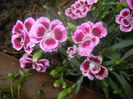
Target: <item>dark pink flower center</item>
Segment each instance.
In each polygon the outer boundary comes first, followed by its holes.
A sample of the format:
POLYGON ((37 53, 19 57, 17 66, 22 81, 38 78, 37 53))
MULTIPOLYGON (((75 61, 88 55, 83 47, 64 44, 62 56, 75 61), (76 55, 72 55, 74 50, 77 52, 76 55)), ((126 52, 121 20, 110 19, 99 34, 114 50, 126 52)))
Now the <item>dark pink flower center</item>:
POLYGON ((53 39, 47 39, 45 43, 48 45, 52 45, 56 44, 56 41, 53 39))
POLYGON ((92 32, 95 36, 99 36, 101 34, 101 30, 99 28, 95 27, 96 28, 93 28, 92 32))

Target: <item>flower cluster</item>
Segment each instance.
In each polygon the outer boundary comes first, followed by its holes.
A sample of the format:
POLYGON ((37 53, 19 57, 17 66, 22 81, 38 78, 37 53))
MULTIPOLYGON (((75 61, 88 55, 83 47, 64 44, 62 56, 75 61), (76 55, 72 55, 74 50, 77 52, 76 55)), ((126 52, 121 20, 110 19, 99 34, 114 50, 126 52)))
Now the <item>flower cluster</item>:
POLYGON ((90 80, 94 80, 94 76, 95 77, 100 80, 102 80, 106 77, 108 76, 108 72, 107 68, 101 65, 102 61, 102 60, 99 56, 95 56, 91 55, 81 64, 80 69, 81 70, 83 75, 88 77, 90 80))
POLYGON ((76 1, 73 5, 72 3, 71 7, 66 9, 65 11, 65 15, 73 19, 76 19, 85 17, 89 11, 91 11, 92 6, 95 2, 96 4, 98 0, 80 0, 76 1))
MULTIPOLYGON (((77 27, 77 30, 72 34, 72 38, 74 42, 74 43, 78 44, 77 50, 79 55, 84 56, 89 56, 96 45, 98 45, 99 41, 99 39, 106 36, 107 35, 107 31, 105 27, 103 26, 101 22, 98 22, 95 24, 89 21, 85 23, 84 23, 77 27)), ((68 51, 67 51, 69 55, 69 56, 73 56, 71 52, 69 54, 69 49, 71 48, 68 48, 68 51)))
POLYGON ((32 17, 25 19, 24 23, 19 20, 18 20, 13 28, 12 33, 12 42, 13 46, 16 50, 20 50, 20 49, 24 48, 25 52, 30 53, 32 52, 34 46, 38 43, 39 43, 41 49, 45 52, 51 52, 56 51, 61 47, 61 43, 65 41, 67 38, 67 33, 65 28, 62 22, 59 20, 58 19, 54 20, 51 23, 49 19, 45 17, 41 17, 35 21, 32 17))
POLYGON ((20 59, 20 64, 21 68, 26 69, 34 69, 39 72, 45 72, 47 68, 49 65, 49 61, 46 59, 34 60, 32 55, 30 54, 26 54, 21 58, 20 59))
POLYGON ((117 23, 120 24, 120 30, 124 32, 129 32, 133 30, 133 10, 130 10, 129 8, 125 8, 122 10, 121 11, 119 15, 117 15, 116 20, 117 23))

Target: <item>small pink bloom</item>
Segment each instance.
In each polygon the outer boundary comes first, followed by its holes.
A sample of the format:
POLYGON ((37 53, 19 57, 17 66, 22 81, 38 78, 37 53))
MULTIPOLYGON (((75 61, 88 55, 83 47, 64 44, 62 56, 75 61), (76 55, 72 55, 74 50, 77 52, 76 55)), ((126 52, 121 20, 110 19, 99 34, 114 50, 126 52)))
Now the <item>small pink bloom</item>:
POLYGON ((76 47, 75 45, 72 47, 68 47, 67 52, 69 58, 71 58, 75 57, 78 53, 77 45, 76 47))
POLYGON ((126 8, 122 10, 121 11, 119 15, 117 15, 116 20, 117 23, 120 24, 120 30, 124 32, 128 32, 132 31, 133 27, 133 13, 132 15, 133 11, 128 8, 126 8))
MULTIPOLYGON (((71 7, 65 10, 65 15, 73 19, 76 19, 85 17, 90 10, 91 10, 92 6, 92 1, 91 3, 86 0, 80 0, 76 1, 73 5, 72 3, 71 7)), ((96 2, 97 0, 94 1, 96 2)))
POLYGON ((24 56, 20 58, 20 67, 23 69, 32 69, 33 65, 32 55, 30 54, 25 54, 24 56))
POLYGON ((91 55, 87 58, 89 59, 87 59, 81 64, 80 69, 81 70, 83 75, 88 77, 90 80, 94 80, 94 76, 95 77, 100 80, 102 80, 106 77, 108 76, 108 72, 107 68, 106 68, 103 66, 101 64, 102 59, 98 56, 95 56, 91 55))
POLYGON ((39 60, 35 62, 34 61, 33 69, 34 69, 39 72, 45 72, 47 68, 49 65, 49 61, 46 59, 43 59, 39 60))
POLYGON ((51 23, 50 20, 48 18, 44 17, 40 17, 32 27, 30 31, 30 40, 35 43, 41 43, 39 44, 41 49, 45 52, 51 52, 59 50, 57 49, 61 47, 61 43, 65 41, 66 41, 67 37, 67 33, 65 28, 62 22, 59 20, 58 19, 54 20, 51 23))
POLYGON ((17 50, 22 50, 20 49, 24 48, 25 52, 30 53, 31 53, 33 49, 32 48, 36 45, 30 40, 29 33, 29 32, 34 23, 34 19, 30 17, 31 18, 27 18, 24 23, 18 20, 14 26, 12 30, 12 37, 11 42, 12 40, 13 48, 15 48, 17 50))
POLYGON ((23 69, 34 69, 39 72, 45 72, 47 68, 49 65, 49 61, 46 59, 34 60, 32 55, 30 54, 26 54, 21 58, 20 59, 20 67, 23 69))
POLYGON ((101 22, 97 22, 99 23, 96 23, 92 29, 92 31, 93 35, 94 35, 100 38, 105 37, 107 35, 107 31, 105 27, 103 26, 101 22))

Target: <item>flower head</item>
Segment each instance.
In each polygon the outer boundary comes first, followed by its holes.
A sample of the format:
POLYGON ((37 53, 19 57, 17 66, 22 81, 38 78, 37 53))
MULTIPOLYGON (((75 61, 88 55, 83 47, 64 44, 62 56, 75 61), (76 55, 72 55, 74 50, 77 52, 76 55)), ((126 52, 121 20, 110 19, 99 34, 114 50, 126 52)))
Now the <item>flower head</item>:
POLYGON ((31 41, 35 42, 36 43, 40 43, 40 48, 45 52, 51 52, 59 50, 57 49, 60 48, 62 42, 64 42, 67 38, 67 33, 65 28, 63 24, 60 20, 55 20, 50 23, 50 20, 49 19, 45 17, 42 17, 38 19, 31 29, 30 33, 31 41))
POLYGON ((34 69, 39 72, 45 72, 46 70, 49 65, 49 61, 46 59, 34 60, 32 55, 30 54, 25 54, 24 56, 20 58, 20 67, 23 69, 34 69))
POLYGON ((108 76, 108 72, 107 68, 101 65, 102 59, 98 56, 94 56, 92 55, 90 56, 81 64, 80 69, 81 70, 83 75, 88 77, 90 80, 94 80, 94 76, 95 77, 100 80, 102 80, 108 76))
POLYGON ((20 49, 24 48, 25 52, 30 53, 31 53, 33 49, 31 48, 33 48, 35 44, 31 41, 29 36, 29 32, 34 23, 34 19, 31 17, 29 18, 28 18, 24 21, 24 25, 20 20, 17 21, 12 30, 12 37, 11 41, 13 45, 13 49, 14 48, 17 50, 22 50, 20 49))
POLYGON ((79 44, 78 49, 78 53, 82 56, 89 56, 95 46, 97 46, 99 42, 99 39, 106 36, 107 35, 107 31, 105 27, 103 26, 101 22, 98 22, 95 24, 89 21, 85 23, 84 23, 77 27, 77 30, 72 34, 72 38, 74 42, 74 43, 79 44))
POLYGON ((76 1, 73 5, 72 3, 71 7, 66 9, 65 11, 65 15, 73 19, 76 19, 85 17, 87 14, 91 9, 93 4, 96 3, 97 3, 98 0, 80 0, 76 1))
POLYGON ((67 52, 69 58, 73 58, 74 57, 78 54, 78 50, 76 45, 75 45, 71 47, 68 47, 67 52))
POLYGON ((120 24, 120 30, 124 32, 128 32, 132 31, 133 27, 133 14, 132 16, 133 11, 128 8, 126 8, 122 10, 121 11, 119 15, 117 15, 116 20, 117 23, 120 24))

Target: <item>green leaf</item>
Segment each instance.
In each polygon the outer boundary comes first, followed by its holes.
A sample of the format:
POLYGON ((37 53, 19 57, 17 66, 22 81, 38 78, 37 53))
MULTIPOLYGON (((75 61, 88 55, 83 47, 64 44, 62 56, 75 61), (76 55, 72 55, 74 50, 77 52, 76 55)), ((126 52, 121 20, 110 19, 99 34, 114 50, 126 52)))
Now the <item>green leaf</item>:
POLYGON ((110 78, 108 78, 109 84, 109 85, 113 90, 114 95, 115 94, 119 94, 123 99, 124 97, 120 88, 119 89, 119 85, 116 84, 118 83, 113 82, 115 81, 110 78))
POLYGON ((133 40, 126 40, 122 41, 118 43, 113 45, 112 48, 113 49, 121 49, 131 45, 133 45, 133 40))
POLYGON ((57 67, 53 70, 50 72, 50 76, 51 75, 55 78, 59 77, 61 71, 65 70, 66 68, 63 66, 59 66, 57 67))
POLYGON ((37 60, 41 58, 44 52, 42 50, 38 50, 40 51, 35 52, 33 56, 33 60, 37 61, 37 60))
POLYGON ((72 93, 74 88, 76 87, 74 85, 70 87, 65 89, 58 94, 58 98, 56 99, 65 99, 68 95, 72 93))
POLYGON ((76 26, 73 24, 68 22, 67 25, 68 23, 68 27, 74 31, 76 30, 76 26))
POLYGON ((133 49, 128 50, 126 53, 125 53, 121 59, 122 60, 123 60, 132 55, 133 55, 133 49))
POLYGON ((133 93, 131 92, 133 92, 130 85, 129 85, 127 81, 124 77, 120 75, 115 72, 112 72, 113 74, 117 79, 120 83, 121 87, 122 86, 124 93, 127 98, 128 99, 132 99, 133 95, 133 93))
POLYGON ((76 92, 75 90, 76 94, 80 89, 81 85, 83 81, 84 76, 82 75, 78 81, 76 83, 76 92))
POLYGON ((64 80, 60 79, 58 80, 56 80, 54 84, 54 87, 59 87, 66 88, 67 86, 67 84, 64 80))

